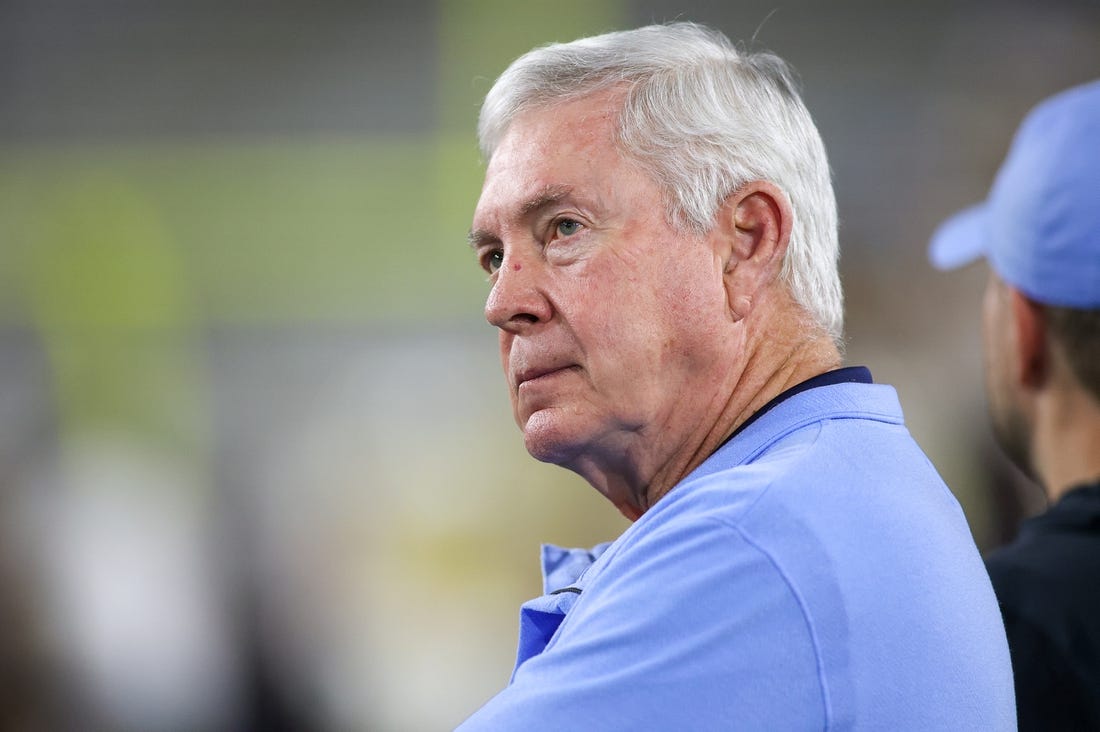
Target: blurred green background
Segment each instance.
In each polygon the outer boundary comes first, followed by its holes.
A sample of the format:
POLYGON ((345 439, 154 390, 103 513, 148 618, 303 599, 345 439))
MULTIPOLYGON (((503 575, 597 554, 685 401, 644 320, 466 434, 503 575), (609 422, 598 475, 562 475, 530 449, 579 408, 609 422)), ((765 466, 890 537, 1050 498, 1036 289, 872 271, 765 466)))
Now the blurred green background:
POLYGON ((464 241, 483 173, 473 133, 480 99, 512 58, 541 43, 678 18, 710 23, 747 47, 771 49, 795 64, 831 156, 840 207, 849 358, 898 388, 913 431, 957 494, 983 550, 1005 541, 1040 499, 997 455, 985 424, 978 332, 981 267, 941 276, 924 264, 924 243, 940 219, 983 196, 1020 119, 1041 97, 1100 75, 1100 6, 1091 2, 761 2, 345 2, 217 3, 176 0, 0 1, 0 729, 207 730, 423 730, 451 728, 509 679, 520 601, 539 593, 538 542, 585 545, 611 539, 626 525, 613 508, 573 475, 529 459, 511 419, 491 329, 480 316, 487 287, 464 241))

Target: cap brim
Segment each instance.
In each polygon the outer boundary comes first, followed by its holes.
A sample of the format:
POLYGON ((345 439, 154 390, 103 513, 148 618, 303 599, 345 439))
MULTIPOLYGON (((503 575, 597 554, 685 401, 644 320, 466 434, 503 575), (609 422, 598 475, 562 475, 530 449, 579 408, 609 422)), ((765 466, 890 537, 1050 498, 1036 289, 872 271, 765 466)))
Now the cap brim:
POLYGON ((929 259, 933 266, 942 270, 954 269, 975 261, 986 253, 989 237, 987 205, 982 203, 963 210, 942 223, 933 235, 928 252, 929 259))

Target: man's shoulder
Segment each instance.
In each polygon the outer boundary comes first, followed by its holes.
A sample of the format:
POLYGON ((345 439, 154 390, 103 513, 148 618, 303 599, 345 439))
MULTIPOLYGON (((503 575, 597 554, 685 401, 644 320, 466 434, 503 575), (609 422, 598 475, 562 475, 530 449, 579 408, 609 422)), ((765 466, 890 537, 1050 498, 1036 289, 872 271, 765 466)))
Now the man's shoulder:
POLYGON ((688 480, 736 466, 751 464, 768 466, 772 481, 786 477, 803 480, 812 475, 824 480, 833 478, 847 480, 869 475, 881 477, 881 469, 915 467, 924 477, 931 467, 931 463, 909 433, 896 392, 891 386, 883 384, 843 383, 807 390, 785 400, 753 421, 689 476, 688 480))
MULTIPOLYGON (((1076 608, 1100 618, 1100 531, 1087 532, 1062 529, 1045 522, 1042 515, 1031 520, 1031 530, 1026 531, 1013 542, 990 553, 985 560, 994 588, 1003 607, 1034 622, 1060 610, 1074 612, 1076 608)), ((1100 619, 1095 624, 1100 628, 1100 619)))
MULTIPOLYGON (((891 411, 880 395, 868 405, 854 404, 845 409, 837 408, 835 393, 823 410, 812 405, 790 404, 784 413, 766 415, 759 424, 726 445, 668 495, 677 495, 682 511, 721 510, 730 518, 749 514, 765 496, 772 508, 789 501, 802 506, 821 500, 833 503, 859 499, 859 490, 874 491, 880 500, 908 501, 914 494, 901 491, 884 491, 882 487, 917 484, 954 504, 952 497, 930 461, 908 431, 899 411, 891 411)), ((867 389, 876 385, 843 385, 867 389)), ((846 389, 848 399, 857 391, 846 389)))
POLYGON ((1073 527, 1064 514, 1056 520, 1044 513, 1028 521, 1019 538, 986 556, 986 565, 1000 606, 1014 660, 1021 714, 1021 728, 1044 728, 1048 724, 1061 728, 1091 728, 1087 722, 1059 724, 1059 720, 1100 719, 1100 707, 1093 692, 1100 677, 1100 532, 1081 523, 1073 527))

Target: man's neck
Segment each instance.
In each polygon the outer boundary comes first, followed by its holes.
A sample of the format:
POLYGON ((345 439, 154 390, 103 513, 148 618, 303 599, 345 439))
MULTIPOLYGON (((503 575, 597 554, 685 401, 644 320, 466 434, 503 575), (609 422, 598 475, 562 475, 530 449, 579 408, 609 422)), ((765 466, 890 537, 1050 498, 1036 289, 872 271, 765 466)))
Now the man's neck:
POLYGON ((668 431, 656 436, 656 442, 639 442, 621 454, 621 462, 611 469, 606 461, 594 456, 587 463, 569 466, 607 496, 635 496, 628 504, 616 504, 620 511, 632 521, 638 518, 707 458, 743 423, 782 392, 813 377, 839 367, 842 359, 836 346, 828 335, 796 318, 771 319, 769 329, 749 329, 738 362, 724 371, 725 381, 713 413, 690 422, 691 427, 670 443, 668 431))
POLYGON ((1055 502, 1071 488, 1100 479, 1100 402, 1076 384, 1043 396, 1037 405, 1034 447, 1034 465, 1051 503, 1055 502))

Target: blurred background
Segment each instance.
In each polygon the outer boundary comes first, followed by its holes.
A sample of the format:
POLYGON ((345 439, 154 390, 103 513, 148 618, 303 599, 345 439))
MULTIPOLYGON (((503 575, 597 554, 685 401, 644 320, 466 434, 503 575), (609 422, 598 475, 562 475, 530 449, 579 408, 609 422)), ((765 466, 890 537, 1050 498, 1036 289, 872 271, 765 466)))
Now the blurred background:
POLYGON ((1100 75, 1100 2, 998 2, 559 0, 553 3, 406 1, 237 3, 172 0, 0 0, 0 730, 434 730, 451 728, 509 680, 520 602, 539 593, 538 543, 588 545, 613 538, 626 526, 613 507, 570 473, 529 459, 510 415, 492 331, 480 314, 487 287, 464 240, 483 174, 473 134, 479 100, 511 59, 535 45, 658 21, 687 19, 710 23, 751 48, 773 50, 794 64, 830 153, 840 208, 849 358, 898 388, 912 430, 955 491, 984 551, 1011 537, 1020 518, 1042 506, 1039 494, 1006 466, 989 439, 982 389, 978 307, 985 274, 981 265, 945 276, 924 263, 925 242, 943 216, 983 198, 1020 119, 1040 98, 1100 75))

